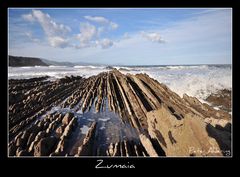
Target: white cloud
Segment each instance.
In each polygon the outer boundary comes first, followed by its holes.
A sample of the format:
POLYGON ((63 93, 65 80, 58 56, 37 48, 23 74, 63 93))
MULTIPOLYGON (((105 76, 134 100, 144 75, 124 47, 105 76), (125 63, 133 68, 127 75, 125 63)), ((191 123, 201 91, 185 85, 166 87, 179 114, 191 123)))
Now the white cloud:
POLYGON ((36 42, 40 42, 40 40, 36 38, 34 38, 31 32, 25 32, 25 34, 31 41, 36 42))
POLYGON ((114 30, 118 28, 119 25, 117 23, 113 22, 108 19, 104 18, 106 17, 96 16, 84 16, 84 18, 90 21, 98 23, 104 25, 108 25, 109 29, 110 29, 114 30))
POLYGON ((97 30, 98 34, 96 35, 100 36, 101 34, 105 32, 105 27, 101 26, 102 27, 98 27, 97 30))
POLYGON ((92 47, 92 45, 89 41, 89 43, 80 43, 76 45, 75 43, 73 46, 75 49, 80 49, 92 47))
POLYGON ((155 32, 148 32, 150 33, 145 32, 141 32, 142 36, 147 39, 153 42, 164 43, 165 42, 162 38, 160 34, 155 32))
POLYGON ((77 36, 77 39, 82 43, 89 43, 97 34, 97 30, 95 26, 88 23, 81 23, 80 26, 80 32, 77 36))
POLYGON ((45 33, 49 36, 55 36, 56 34, 58 35, 62 35, 66 33, 71 31, 71 28, 62 24, 59 24, 54 21, 50 16, 49 14, 46 14, 39 10, 33 10, 32 13, 33 17, 37 20, 43 29, 45 33))
MULTIPOLYGON (((52 48, 46 45, 24 43, 20 46, 10 46, 10 52, 15 55, 32 56, 55 59, 63 59, 63 61, 67 58, 73 61, 85 61, 96 62, 96 57, 98 62, 114 64, 120 63, 125 64, 191 64, 208 63, 228 63, 231 58, 231 37, 231 21, 232 23, 231 13, 223 11, 217 11, 209 13, 202 14, 179 21, 175 21, 163 27, 154 26, 154 30, 152 27, 145 31, 146 34, 154 32, 162 35, 163 39, 167 41, 166 45, 161 45, 157 42, 146 42, 146 40, 139 31, 129 33, 130 39, 121 38, 118 42, 114 39, 114 45, 106 50, 103 50, 100 44, 101 36, 94 36, 89 44, 79 42, 76 38, 76 32, 74 38, 77 42, 74 41, 74 45, 63 50, 60 48, 52 48), (74 47, 82 49, 77 51, 74 47)), ((97 29, 98 32, 99 25, 97 29)))
POLYGON ((96 44, 99 45, 104 49, 108 48, 112 46, 113 46, 113 41, 109 39, 105 38, 100 41, 96 41, 96 44))
POLYGON ((123 34, 123 39, 129 39, 130 37, 128 33, 127 32, 123 34))
MULTIPOLYGON (((42 28, 45 34, 46 40, 50 46, 55 47, 61 48, 72 47, 78 49, 94 47, 98 47, 99 46, 103 49, 109 48, 113 45, 113 41, 107 38, 101 39, 101 34, 110 30, 114 30, 118 28, 118 24, 111 21, 103 17, 99 16, 85 16, 83 17, 89 21, 81 24, 80 22, 80 32, 71 36, 68 35, 71 30, 70 27, 63 24, 58 23, 48 14, 40 10, 32 10, 32 13, 22 15, 23 19, 29 22, 34 22, 39 24, 42 28), (97 26, 89 23, 92 22, 101 24, 97 26)), ((25 35, 34 42, 38 41, 32 36, 33 35, 29 33, 25 35)))
POLYGON ((111 22, 110 23, 111 30, 112 29, 114 30, 117 29, 119 25, 117 23, 111 22))
POLYGON ((25 20, 30 22, 34 22, 35 20, 35 19, 32 14, 25 14, 21 16, 23 17, 22 18, 25 20))
POLYGON ((64 48, 68 46, 68 41, 67 40, 62 38, 63 37, 55 36, 54 37, 50 37, 48 38, 49 42, 52 47, 57 47, 64 48))
POLYGON ((79 42, 79 44, 78 45, 74 45, 74 47, 78 49, 90 47, 95 47, 99 46, 103 49, 105 49, 110 47, 113 45, 113 41, 109 39, 105 38, 100 40, 99 38, 100 34, 104 28, 97 28, 93 25, 87 22, 88 23, 81 23, 80 26, 80 32, 81 33, 77 34, 76 38, 79 42))
MULTIPOLYGON (((54 21, 50 16, 49 14, 46 14, 39 10, 32 10, 32 13, 28 14, 24 14, 22 17, 24 20, 32 22, 38 22, 44 31, 47 38, 47 40, 51 46, 56 47, 61 47, 61 48, 69 46, 68 45, 68 43, 66 39, 66 34, 71 31, 71 28, 62 24, 59 24, 54 21)), ((30 39, 34 39, 31 33, 27 34, 27 35, 30 39)), ((32 40, 35 41, 36 43, 36 40, 32 40)))
POLYGON ((99 16, 94 16, 96 17, 90 16, 84 16, 84 18, 90 21, 97 22, 98 23, 105 24, 109 23, 109 20, 103 17, 99 16))

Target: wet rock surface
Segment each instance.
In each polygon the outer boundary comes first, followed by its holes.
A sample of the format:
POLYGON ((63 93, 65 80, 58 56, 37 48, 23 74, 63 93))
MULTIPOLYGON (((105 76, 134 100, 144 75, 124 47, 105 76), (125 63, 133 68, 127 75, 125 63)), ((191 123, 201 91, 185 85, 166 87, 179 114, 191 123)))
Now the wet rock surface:
POLYGON ((160 156, 216 156, 231 155, 231 115, 227 112, 223 110, 216 110, 213 107, 201 102, 196 98, 185 95, 181 98, 166 86, 149 77, 147 74, 138 74, 134 75, 130 74, 125 75, 115 69, 109 72, 100 73, 99 75, 87 78, 77 77, 67 77, 59 79, 55 81, 51 81, 46 77, 18 80, 9 80, 9 156, 74 156, 78 157, 85 156, 149 156, 153 157, 160 156))
POLYGON ((207 101, 212 104, 212 106, 218 107, 219 109, 227 112, 231 112, 231 94, 232 94, 230 90, 223 89, 225 90, 219 90, 218 92, 214 93, 207 97, 206 101, 207 101))

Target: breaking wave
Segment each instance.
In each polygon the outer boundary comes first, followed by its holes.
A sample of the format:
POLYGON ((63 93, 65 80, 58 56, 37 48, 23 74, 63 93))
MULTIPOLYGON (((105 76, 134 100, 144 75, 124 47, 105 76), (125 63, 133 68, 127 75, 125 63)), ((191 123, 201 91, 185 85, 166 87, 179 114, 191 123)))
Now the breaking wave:
POLYGON ((232 90, 232 70, 231 65, 195 65, 191 66, 185 65, 179 66, 115 66, 111 67, 101 66, 94 66, 90 65, 86 66, 78 66, 71 67, 67 66, 59 66, 25 67, 8 67, 8 78, 11 79, 31 78, 34 77, 49 76, 53 79, 57 79, 66 76, 75 75, 73 76, 79 75, 83 77, 88 77, 99 74, 101 72, 109 71, 113 68, 117 69, 124 73, 129 73, 134 74, 141 73, 145 73, 162 83, 166 84, 168 87, 181 96, 185 93, 191 96, 197 97, 198 99, 203 100, 212 93, 222 89, 232 90))

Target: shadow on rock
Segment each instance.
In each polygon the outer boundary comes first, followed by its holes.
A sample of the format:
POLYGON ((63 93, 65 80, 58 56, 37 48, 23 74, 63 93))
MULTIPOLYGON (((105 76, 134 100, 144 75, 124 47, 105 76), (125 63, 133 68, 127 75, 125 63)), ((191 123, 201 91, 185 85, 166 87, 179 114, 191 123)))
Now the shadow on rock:
POLYGON ((219 125, 215 125, 217 126, 215 127, 210 124, 207 124, 206 129, 209 136, 215 139, 219 146, 221 150, 223 155, 226 156, 230 156, 231 154, 231 124, 229 123, 223 127, 219 125))

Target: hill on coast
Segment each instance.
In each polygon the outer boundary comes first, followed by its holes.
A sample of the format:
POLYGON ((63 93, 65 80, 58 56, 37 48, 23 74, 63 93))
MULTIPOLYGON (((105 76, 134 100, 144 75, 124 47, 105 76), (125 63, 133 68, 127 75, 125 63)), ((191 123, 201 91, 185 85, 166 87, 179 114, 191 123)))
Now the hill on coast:
POLYGON ((32 66, 51 66, 49 65, 58 66, 67 66, 84 65, 82 66, 89 65, 101 65, 97 63, 91 64, 93 63, 81 62, 60 62, 46 59, 40 58, 31 57, 13 56, 9 55, 9 59, 8 57, 9 62, 9 66, 11 67, 15 67, 32 66))
POLYGON ((48 64, 47 64, 40 59, 39 58, 25 57, 13 56, 9 56, 9 66, 15 67, 28 66, 48 66, 48 64))

